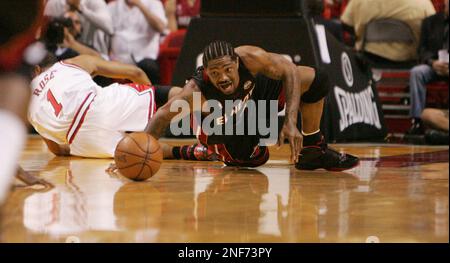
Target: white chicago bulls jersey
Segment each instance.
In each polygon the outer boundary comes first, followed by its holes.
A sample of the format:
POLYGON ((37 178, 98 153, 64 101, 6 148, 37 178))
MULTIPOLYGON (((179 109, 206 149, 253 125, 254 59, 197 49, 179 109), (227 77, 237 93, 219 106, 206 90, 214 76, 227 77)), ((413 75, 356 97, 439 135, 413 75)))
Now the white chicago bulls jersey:
POLYGON ((70 154, 85 157, 112 157, 117 144, 123 137, 126 132, 134 132, 143 131, 156 110, 154 87, 149 85, 131 84, 115 84, 102 88, 95 83, 87 72, 76 66, 59 62, 40 75, 32 81, 32 100, 29 111, 29 120, 40 135, 59 144, 70 144, 70 154))
MULTIPOLYGON (((58 62, 34 79, 31 83, 32 93, 32 97, 28 116, 31 123, 38 132, 42 136, 59 144, 67 144, 67 133, 78 111, 82 111, 82 105, 88 106, 95 96, 100 88, 92 79, 89 73, 82 69, 74 65, 58 62)), ((84 116, 76 116, 81 118, 84 116)))

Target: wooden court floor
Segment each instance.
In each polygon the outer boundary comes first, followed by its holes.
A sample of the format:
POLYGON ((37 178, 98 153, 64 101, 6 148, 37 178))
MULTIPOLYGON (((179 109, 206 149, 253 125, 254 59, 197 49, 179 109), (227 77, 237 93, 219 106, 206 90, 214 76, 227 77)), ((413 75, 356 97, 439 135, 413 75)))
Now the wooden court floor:
MULTIPOLYGON (((24 169, 55 184, 55 188, 47 191, 24 187, 17 182, 1 211, 0 236, 2 242, 65 242, 69 237, 81 242, 365 242, 368 238, 382 242, 449 242, 449 147, 393 145, 351 144, 332 145, 336 148, 359 156, 362 160, 360 166, 345 172, 309 171, 298 171, 286 162, 289 151, 287 144, 279 150, 271 148, 271 158, 267 164, 257 169, 244 169, 228 168, 217 162, 165 161, 157 175, 145 182, 132 182, 118 175, 108 174, 104 171, 113 159, 92 159, 55 157, 47 151, 42 141, 37 137, 30 137, 20 163, 24 169)), ((190 141, 168 141, 173 144, 184 144, 190 141)))

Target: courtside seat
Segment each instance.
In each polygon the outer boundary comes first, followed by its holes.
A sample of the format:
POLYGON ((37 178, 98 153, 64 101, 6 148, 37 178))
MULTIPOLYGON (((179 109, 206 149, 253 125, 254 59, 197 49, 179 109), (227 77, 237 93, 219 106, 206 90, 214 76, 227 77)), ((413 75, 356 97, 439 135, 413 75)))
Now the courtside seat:
POLYGON ((169 33, 160 46, 160 49, 158 59, 159 64, 160 68, 160 84, 165 85, 169 85, 171 84, 173 72, 179 55, 183 44, 186 31, 185 29, 181 29, 174 32, 169 33))
POLYGON ((368 52, 363 52, 363 55, 368 63, 371 67, 371 68, 381 70, 385 69, 389 69, 408 71, 413 67, 417 65, 417 60, 413 60, 401 62, 395 62, 379 57, 368 52))
MULTIPOLYGON (((381 79, 376 84, 386 123, 389 133, 404 133, 410 126, 410 119, 409 115, 410 107, 409 80, 410 72, 401 70, 386 70, 381 72, 381 79)), ((435 108, 448 109, 449 105, 449 93, 448 82, 442 81, 436 81, 431 83, 427 84, 426 89, 427 89, 426 106, 435 108)))
POLYGON ((362 41, 362 50, 365 58, 373 69, 385 69, 408 70, 415 66, 417 62, 416 60, 400 62, 391 61, 373 54, 366 52, 366 43, 403 43, 407 45, 413 45, 418 42, 410 26, 403 21, 391 18, 374 19, 368 23, 365 28, 365 32, 362 41))
POLYGON ((387 69, 379 71, 379 79, 376 84, 387 128, 389 133, 400 134, 409 128, 410 124, 409 112, 410 108, 409 100, 410 102, 408 87, 410 74, 409 70, 404 70, 387 69))
MULTIPOLYGON (((362 52, 363 57, 372 69, 376 83, 387 127, 389 133, 402 133, 410 127, 409 110, 410 110, 408 85, 409 81, 410 69, 417 64, 417 61, 393 62, 373 54, 366 52, 362 52)), ((366 43, 387 43, 398 42, 410 45, 417 43, 413 31, 407 23, 399 20, 388 18, 374 20, 367 24, 363 38, 363 43, 362 50, 365 50, 366 43)))

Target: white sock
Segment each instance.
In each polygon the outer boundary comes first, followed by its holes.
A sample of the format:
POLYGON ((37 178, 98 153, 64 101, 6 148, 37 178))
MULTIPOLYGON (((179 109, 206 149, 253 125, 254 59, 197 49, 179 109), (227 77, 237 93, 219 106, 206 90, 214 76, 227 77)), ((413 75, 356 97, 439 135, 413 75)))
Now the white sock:
POLYGON ((320 130, 319 128, 318 130, 310 133, 306 133, 302 130, 301 132, 303 136, 307 136, 315 134, 321 131, 320 130))
POLYGON ((26 128, 23 122, 14 114, 8 111, 0 110, 0 204, 3 202, 11 186, 11 184, 17 171, 18 163, 20 157, 26 140, 26 128))

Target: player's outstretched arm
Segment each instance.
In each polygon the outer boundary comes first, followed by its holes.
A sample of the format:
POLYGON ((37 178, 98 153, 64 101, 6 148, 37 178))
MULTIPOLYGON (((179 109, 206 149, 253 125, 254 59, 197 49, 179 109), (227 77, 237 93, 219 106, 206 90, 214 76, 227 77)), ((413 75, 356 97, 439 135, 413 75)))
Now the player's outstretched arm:
POLYGON ((23 168, 19 166, 18 169, 16 176, 16 178, 20 180, 29 186, 37 185, 41 185, 45 187, 43 190, 49 190, 55 187, 54 186, 54 185, 46 180, 42 178, 37 177, 31 174, 24 170, 23 169, 23 168))
POLYGON ((112 78, 124 79, 128 79, 135 83, 142 84, 149 84, 151 83, 144 71, 137 67, 133 65, 114 61, 107 61, 99 57, 88 55, 82 55, 66 60, 69 63, 74 64, 80 67, 85 70, 93 76, 99 75, 112 78))
POLYGON ((76 40, 74 36, 69 32, 68 28, 64 28, 64 38, 63 45, 68 48, 72 49, 80 54, 85 54, 93 56, 101 57, 100 53, 99 53, 95 50, 87 46, 76 40))
POLYGON ((296 124, 300 99, 300 89, 301 85, 300 81, 299 72, 295 64, 294 64, 281 55, 267 52, 259 47, 253 46, 241 46, 236 48, 236 52, 253 75, 260 73, 272 79, 281 80, 283 81, 283 86, 286 90, 286 100, 287 105, 286 112, 286 117, 287 121, 291 121, 296 124))
MULTIPOLYGON (((185 86, 181 92, 175 95, 164 105, 158 109, 158 110, 150 121, 145 130, 148 133, 154 137, 154 138, 159 139, 164 133, 166 129, 170 123, 173 117, 181 113, 178 111, 171 110, 171 108, 175 108, 179 109, 179 107, 173 107, 175 103, 179 103, 181 101, 188 102, 190 110, 186 113, 190 113, 193 105, 193 96, 194 92, 199 91, 199 89, 193 80, 190 80, 185 86)), ((183 115, 179 117, 184 117, 183 115)))
POLYGON ((289 140, 291 149, 291 160, 296 162, 300 153, 302 141, 302 137, 297 128, 297 118, 299 109, 301 90, 301 82, 297 66, 281 55, 267 52, 259 47, 251 46, 241 46, 235 50, 245 65, 253 75, 260 73, 272 79, 282 80, 285 89, 286 105, 286 114, 284 123, 280 133, 278 143, 280 147, 284 143, 285 138, 289 140))

